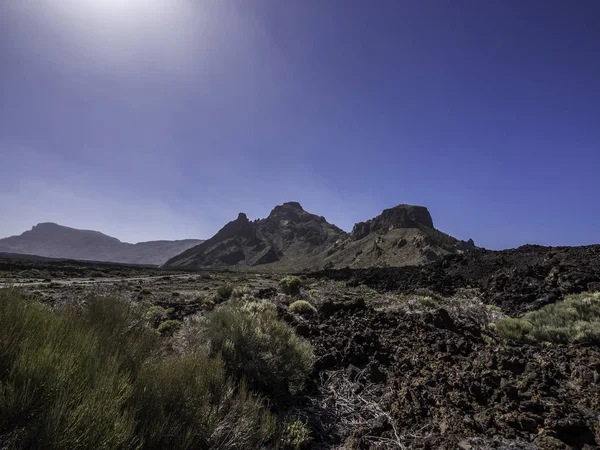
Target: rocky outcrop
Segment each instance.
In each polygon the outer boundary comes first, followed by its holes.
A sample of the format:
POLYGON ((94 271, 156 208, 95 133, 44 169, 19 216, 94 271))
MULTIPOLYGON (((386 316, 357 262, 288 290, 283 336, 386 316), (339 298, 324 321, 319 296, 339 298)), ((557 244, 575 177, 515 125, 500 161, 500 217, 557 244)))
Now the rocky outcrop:
POLYGON ((382 214, 368 221, 355 224, 352 233, 353 240, 359 240, 371 233, 379 231, 388 231, 400 228, 419 228, 423 227, 434 228, 433 221, 429 212, 426 207, 402 204, 393 208, 385 209, 382 214))

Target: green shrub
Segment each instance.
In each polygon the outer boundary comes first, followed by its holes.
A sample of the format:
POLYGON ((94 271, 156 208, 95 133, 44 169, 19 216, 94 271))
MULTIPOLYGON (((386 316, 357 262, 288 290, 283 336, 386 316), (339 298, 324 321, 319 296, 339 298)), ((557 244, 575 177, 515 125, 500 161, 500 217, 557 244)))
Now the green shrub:
POLYGON ((132 402, 138 412, 138 431, 144 443, 144 447, 150 449, 210 449, 215 448, 232 449, 263 448, 275 431, 275 420, 262 405, 260 399, 251 395, 243 384, 237 389, 227 378, 222 362, 219 358, 209 358, 200 352, 184 357, 175 357, 149 362, 140 373, 135 388, 132 402))
POLYGON ((432 308, 437 306, 438 305, 435 299, 430 296, 423 296, 425 297, 421 297, 418 299, 420 303, 424 306, 432 308))
POLYGON ((286 423, 283 427, 280 440, 280 448, 283 450, 298 450, 307 447, 311 440, 309 428, 302 422, 298 420, 286 423))
POLYGON ((225 300, 229 299, 231 297, 234 287, 230 284, 225 284, 220 286, 217 290, 217 295, 218 295, 220 299, 225 300))
POLYGON ((178 320, 168 320, 164 322, 163 322, 159 325, 157 329, 158 333, 162 336, 171 336, 180 328, 182 323, 178 320))
POLYGON ((528 339, 532 328, 531 324, 528 322, 520 319, 510 318, 506 318, 495 324, 495 328, 499 335, 504 338, 510 340, 514 340, 523 341, 528 339))
POLYGON ((144 296, 148 296, 152 294, 152 291, 148 288, 143 288, 139 293, 144 296))
POLYGON ((167 319, 168 315, 173 312, 173 308, 166 309, 160 306, 156 305, 151 305, 151 304, 145 313, 145 317, 148 324, 154 328, 157 328, 161 322, 167 319))
POLYGON ((290 304, 288 308, 291 313, 305 314, 312 315, 317 313, 316 308, 312 304, 307 301, 303 300, 298 300, 290 304))
POLYGON ((229 380, 222 361, 199 351, 182 356, 153 356, 159 338, 147 327, 142 308, 127 302, 106 298, 90 298, 81 310, 67 308, 54 312, 37 302, 24 299, 21 292, 0 288, 0 446, 4 448, 25 449, 160 449, 220 448, 226 450, 268 447, 275 434, 275 419, 262 404, 260 399, 250 394, 243 383, 235 385, 229 380))
POLYGON ((600 293, 586 293, 568 296, 564 300, 546 306, 537 311, 526 314, 523 318, 532 324, 531 334, 534 339, 541 341, 560 342, 564 343, 573 342, 587 342, 600 343, 600 293))
POLYGON ((280 285, 282 292, 288 295, 294 296, 299 294, 302 284, 301 280, 295 276, 287 276, 280 280, 280 285))
POLYGON ((297 335, 289 325, 279 319, 274 305, 266 301, 253 301, 242 305, 228 305, 217 308, 199 322, 213 354, 221 354, 226 367, 231 375, 238 380, 245 378, 251 387, 256 388, 268 393, 280 393, 295 392, 302 387, 307 376, 311 372, 313 364, 313 353, 311 345, 305 340, 297 335))
POLYGON ((237 286, 232 290, 231 297, 236 299, 240 299, 244 297, 245 296, 250 296, 253 294, 248 286, 237 286))
POLYGON ((547 305, 539 310, 525 314, 521 319, 504 319, 496 324, 497 331, 505 338, 522 340, 527 339, 560 343, 589 342, 600 344, 600 293, 586 293, 568 296, 562 301, 547 305))
POLYGON ((180 292, 174 291, 170 294, 174 297, 179 297, 181 295, 180 292))

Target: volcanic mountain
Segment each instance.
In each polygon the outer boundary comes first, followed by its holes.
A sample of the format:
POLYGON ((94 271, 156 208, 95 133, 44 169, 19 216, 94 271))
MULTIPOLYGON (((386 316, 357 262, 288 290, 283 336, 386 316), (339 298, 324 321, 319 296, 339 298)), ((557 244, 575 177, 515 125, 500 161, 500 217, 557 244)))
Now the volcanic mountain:
POLYGON ((0 239, 0 252, 35 255, 47 257, 97 261, 152 265, 159 265, 168 259, 202 242, 202 240, 191 239, 172 241, 165 240, 142 242, 135 244, 126 243, 97 231, 75 229, 52 223, 41 223, 20 235, 0 239))
POLYGON ((446 254, 458 253, 475 247, 472 241, 460 241, 435 229, 429 211, 423 206, 401 205, 384 210, 382 214, 366 222, 357 223, 350 234, 327 222, 325 218, 305 211, 298 202, 289 202, 275 207, 266 219, 251 221, 241 212, 236 219, 223 227, 215 236, 167 261, 163 266, 184 269, 195 269, 205 267, 243 267, 254 266, 284 270, 314 270, 324 268, 347 267, 398 266, 420 264, 437 259, 446 254))

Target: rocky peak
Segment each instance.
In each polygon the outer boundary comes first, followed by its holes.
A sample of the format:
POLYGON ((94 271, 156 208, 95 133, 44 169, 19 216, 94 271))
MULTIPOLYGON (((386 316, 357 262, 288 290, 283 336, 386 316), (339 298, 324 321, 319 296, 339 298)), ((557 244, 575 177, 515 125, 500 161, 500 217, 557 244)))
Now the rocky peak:
POLYGON ((403 228, 420 228, 424 226, 433 229, 434 225, 430 214, 426 207, 420 206, 402 204, 392 208, 386 209, 378 216, 366 222, 359 222, 353 227, 352 234, 355 240, 359 240, 373 232, 380 231, 388 231, 392 229, 403 228))
POLYGON ((235 220, 231 221, 224 226, 211 240, 214 239, 218 240, 225 239, 239 235, 246 235, 251 228, 251 224, 246 214, 241 212, 240 212, 235 220))
POLYGON ((270 219, 280 220, 297 221, 300 216, 307 214, 302 207, 299 202, 287 202, 280 205, 276 206, 271 212, 268 217, 270 219))

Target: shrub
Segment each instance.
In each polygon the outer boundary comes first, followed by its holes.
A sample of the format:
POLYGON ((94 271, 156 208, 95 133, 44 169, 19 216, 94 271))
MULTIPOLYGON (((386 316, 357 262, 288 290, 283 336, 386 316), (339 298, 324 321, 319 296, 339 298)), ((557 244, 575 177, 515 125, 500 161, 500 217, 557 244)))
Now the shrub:
POLYGON ((435 299, 430 296, 423 296, 425 297, 421 297, 418 299, 419 301, 423 306, 430 307, 432 308, 437 306, 437 301, 436 303, 435 299))
POLYGON ((560 343, 589 342, 600 344, 600 293, 584 293, 566 297, 564 300, 545 306, 539 310, 525 314, 521 319, 504 319, 496 324, 497 331, 504 337, 508 339, 522 340, 529 339, 539 341, 556 342, 560 343))
POLYGON ((504 338, 510 340, 516 340, 523 341, 528 339, 532 328, 531 324, 528 322, 520 319, 510 318, 505 318, 495 324, 495 328, 499 335, 504 338))
POLYGON ((148 288, 143 288, 139 293, 141 294, 139 295, 147 296, 152 294, 152 291, 148 288))
POLYGON ((231 295, 232 298, 239 299, 243 298, 245 296, 250 296, 253 294, 248 286, 238 286, 233 289, 231 295))
POLYGON ((225 284, 220 286, 217 290, 217 294, 222 300, 226 300, 230 298, 232 294, 234 287, 230 284, 225 284))
POLYGON ((163 322, 159 325, 157 329, 158 333, 162 336, 172 336, 181 326, 181 322, 177 320, 168 320, 164 322, 163 322))
POLYGON ((280 447, 284 450, 296 450, 306 448, 310 441, 310 431, 306 425, 300 421, 295 421, 284 424, 280 440, 280 447))
POLYGON ((172 308, 166 309, 160 306, 156 305, 151 305, 145 313, 145 317, 148 324, 154 328, 157 328, 162 321, 166 320, 168 316, 173 310, 172 308))
POLYGON ((280 285, 282 292, 288 295, 294 296, 299 294, 302 284, 301 280, 295 276, 287 276, 280 280, 280 285))
POLYGON ((205 354, 198 352, 184 357, 172 357, 162 360, 152 361, 145 365, 138 377, 133 395, 132 403, 138 412, 138 432, 146 448, 151 449, 169 448, 174 449, 205 449, 214 448, 233 449, 262 448, 275 432, 275 420, 263 406, 261 400, 250 394, 243 384, 236 390, 234 385, 227 378, 222 362, 219 358, 209 358, 205 354))
POLYGON ((564 300, 546 306, 537 311, 526 314, 523 318, 532 324, 531 336, 538 341, 563 342, 589 342, 600 343, 600 293, 585 293, 568 296, 564 300))
POLYGON ((90 298, 82 310, 67 308, 53 312, 39 303, 24 299, 22 294, 15 290, 0 289, 0 447, 19 449, 158 449, 220 448, 226 450, 267 447, 275 433, 275 420, 257 397, 250 394, 243 383, 236 385, 229 380, 222 360, 198 351, 182 356, 155 357, 153 350, 158 342, 155 333, 147 328, 141 307, 120 300, 105 298, 90 298))
POLYGON ((251 387, 263 390, 268 393, 280 393, 295 392, 302 387, 307 376, 311 372, 313 364, 313 353, 311 345, 305 340, 297 335, 289 325, 278 319, 276 309, 273 304, 263 300, 250 302, 243 305, 228 305, 217 308, 199 322, 213 354, 221 354, 228 372, 238 380, 245 378, 251 387))
POLYGON ((174 297, 179 297, 181 295, 180 292, 174 291, 170 294, 174 297))
POLYGON ((303 300, 298 300, 289 305, 289 311, 293 313, 304 314, 312 315, 317 313, 316 308, 312 304, 307 301, 303 300))

